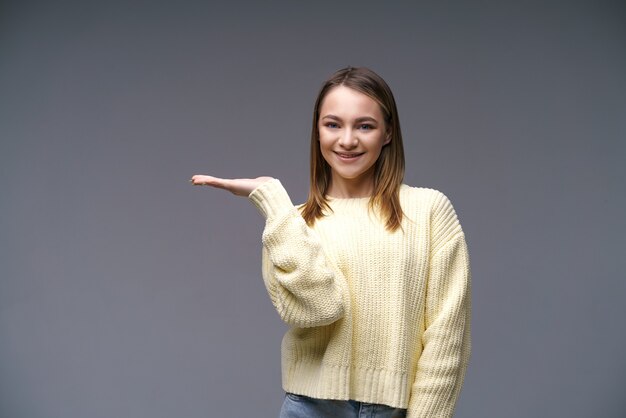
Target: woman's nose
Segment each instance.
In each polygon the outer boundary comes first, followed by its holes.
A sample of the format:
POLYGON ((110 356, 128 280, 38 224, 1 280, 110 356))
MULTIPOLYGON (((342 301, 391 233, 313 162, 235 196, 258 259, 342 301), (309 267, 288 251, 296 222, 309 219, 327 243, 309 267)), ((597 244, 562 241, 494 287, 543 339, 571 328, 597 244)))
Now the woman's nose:
POLYGON ((358 144, 358 139, 354 130, 350 129, 344 129, 339 139, 339 145, 343 147, 344 148, 350 149, 356 147, 358 144))

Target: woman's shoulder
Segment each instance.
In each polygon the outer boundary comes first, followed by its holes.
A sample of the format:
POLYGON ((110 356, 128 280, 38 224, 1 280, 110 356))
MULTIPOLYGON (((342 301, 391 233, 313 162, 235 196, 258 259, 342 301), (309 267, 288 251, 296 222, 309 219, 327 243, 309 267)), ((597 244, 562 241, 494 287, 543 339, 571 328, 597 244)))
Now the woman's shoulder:
POLYGON ((444 238, 462 231, 462 229, 456 212, 448 196, 439 190, 427 187, 413 187, 403 184, 400 191, 401 201, 405 214, 420 213, 427 217, 431 223, 436 242, 443 242, 444 238))
POLYGON ((400 187, 400 196, 401 200, 414 201, 431 202, 433 203, 437 201, 444 200, 449 200, 447 196, 441 191, 437 189, 432 188, 423 186, 411 186, 403 183, 400 187))
POLYGON ((450 216, 456 212, 451 201, 445 193, 437 189, 426 187, 413 187, 402 183, 400 190, 400 198, 403 208, 411 212, 419 208, 428 212, 435 216, 441 215, 446 216, 450 216))

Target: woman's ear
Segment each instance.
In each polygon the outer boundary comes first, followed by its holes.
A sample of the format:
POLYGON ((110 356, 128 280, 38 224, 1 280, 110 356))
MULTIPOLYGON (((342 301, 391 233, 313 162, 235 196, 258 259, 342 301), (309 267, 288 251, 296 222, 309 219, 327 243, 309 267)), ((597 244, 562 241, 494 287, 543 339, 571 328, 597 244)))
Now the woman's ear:
POLYGON ((388 128, 386 131, 384 144, 382 145, 386 145, 390 143, 392 138, 391 129, 392 128, 388 128))

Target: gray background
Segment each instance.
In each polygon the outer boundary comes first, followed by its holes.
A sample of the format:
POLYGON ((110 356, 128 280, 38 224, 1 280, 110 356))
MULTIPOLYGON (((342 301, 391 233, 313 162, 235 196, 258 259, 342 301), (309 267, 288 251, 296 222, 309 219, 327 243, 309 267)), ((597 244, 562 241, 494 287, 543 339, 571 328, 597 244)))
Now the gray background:
POLYGON ((313 101, 323 79, 345 65, 367 65, 384 76, 396 94, 406 146, 408 184, 436 188, 449 195, 459 215, 469 243, 473 277, 473 356, 457 411, 457 417, 623 417, 626 412, 626 302, 626 224, 626 7, 620 1, 504 2, 235 2, 219 5, 208 2, 3 1, 0 10, 0 418, 201 417, 274 417, 281 403, 278 344, 285 329, 269 302, 260 275, 260 241, 263 219, 249 202, 218 190, 189 186, 188 179, 196 172, 227 176, 271 175, 281 179, 296 203, 305 199, 308 183, 308 139, 313 101))

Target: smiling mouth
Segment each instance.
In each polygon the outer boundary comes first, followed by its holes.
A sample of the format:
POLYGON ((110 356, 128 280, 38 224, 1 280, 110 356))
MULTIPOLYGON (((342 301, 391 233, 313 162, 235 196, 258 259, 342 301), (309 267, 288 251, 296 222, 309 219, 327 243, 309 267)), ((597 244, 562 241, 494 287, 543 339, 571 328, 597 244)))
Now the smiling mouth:
POLYGON ((340 158, 349 159, 356 158, 364 154, 365 153, 349 153, 335 152, 340 158))

